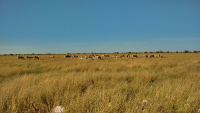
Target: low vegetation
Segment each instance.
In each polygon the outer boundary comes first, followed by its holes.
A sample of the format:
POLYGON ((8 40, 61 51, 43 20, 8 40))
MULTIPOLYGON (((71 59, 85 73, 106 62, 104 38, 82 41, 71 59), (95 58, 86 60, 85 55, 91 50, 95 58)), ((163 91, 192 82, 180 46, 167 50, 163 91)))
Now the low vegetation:
MULTIPOLYGON (((0 112, 3 113, 41 112, 51 112, 55 106, 63 106, 66 113, 107 112, 111 113, 116 112, 125 112, 129 113, 134 112, 166 113, 179 112, 179 113, 200 112, 200 53, 187 54, 183 53, 163 53, 164 58, 137 58, 129 59, 125 58, 113 59, 108 58, 101 60, 72 59, 70 58, 64 59, 64 55, 54 55, 55 59, 49 59, 49 55, 41 55, 41 60, 27 59, 18 60, 16 56, 0 56, 0 112)), ((78 54, 79 58, 83 54, 78 54)), ((141 52, 138 56, 142 56, 141 52)))

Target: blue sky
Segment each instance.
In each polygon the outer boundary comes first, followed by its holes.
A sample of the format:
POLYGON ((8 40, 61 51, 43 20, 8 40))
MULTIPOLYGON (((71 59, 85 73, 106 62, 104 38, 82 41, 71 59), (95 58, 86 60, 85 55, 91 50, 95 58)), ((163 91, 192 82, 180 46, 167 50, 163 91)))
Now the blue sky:
POLYGON ((128 0, 124 1, 120 0, 60 0, 56 1, 52 0, 33 0, 35 1, 27 0, 0 0, 0 54, 8 54, 12 53, 14 54, 47 53, 79 53, 100 52, 104 53, 111 52, 144 52, 157 51, 161 50, 166 51, 179 51, 190 50, 188 51, 200 50, 200 0, 128 0))

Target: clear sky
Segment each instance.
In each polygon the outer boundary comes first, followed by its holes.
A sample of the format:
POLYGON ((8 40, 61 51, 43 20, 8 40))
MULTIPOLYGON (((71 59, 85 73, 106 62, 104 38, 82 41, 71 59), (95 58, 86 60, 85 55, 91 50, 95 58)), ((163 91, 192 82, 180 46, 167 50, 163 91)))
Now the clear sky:
POLYGON ((0 54, 7 54, 14 53, 12 54, 51 53, 70 53, 109 52, 153 52, 162 50, 165 51, 179 51, 190 50, 188 51, 200 50, 200 0, 0 0, 0 54))

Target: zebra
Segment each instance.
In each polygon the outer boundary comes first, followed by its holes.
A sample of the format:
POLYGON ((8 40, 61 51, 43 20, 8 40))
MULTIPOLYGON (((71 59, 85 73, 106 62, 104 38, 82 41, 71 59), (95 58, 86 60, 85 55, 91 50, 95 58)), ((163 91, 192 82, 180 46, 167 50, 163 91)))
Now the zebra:
POLYGON ((148 58, 148 55, 143 55, 140 57, 144 58, 148 58))
POLYGON ((158 55, 154 55, 155 58, 158 58, 158 55))
POLYGON ((96 57, 92 55, 88 56, 87 55, 87 59, 93 59, 93 57, 96 57))
POLYGON ((85 59, 93 59, 93 56, 91 55, 87 56, 86 54, 85 59))
POLYGON ((19 61, 19 59, 24 59, 24 57, 23 56, 19 56, 17 57, 19 61))
POLYGON ((129 54, 125 57, 130 58, 130 55, 129 54))
POLYGON ((85 59, 87 58, 83 58, 83 56, 80 57, 82 58, 78 58, 81 59, 85 59))
POLYGON ((67 58, 72 58, 71 55, 67 55, 63 57, 66 59, 67 58))
POLYGON ((132 55, 132 58, 135 58, 133 57, 137 58, 137 55, 132 55))
POLYGON ((115 59, 120 58, 121 58, 121 56, 114 54, 116 55, 114 55, 110 58, 117 58, 115 59))
POLYGON ((163 58, 163 55, 161 54, 159 54, 159 58, 163 58))
POLYGON ((27 59, 31 59, 35 57, 32 56, 26 56, 27 59))
POLYGON ((53 56, 49 56, 49 58, 56 58, 53 56))
POLYGON ((150 58, 154 57, 154 55, 149 55, 149 59, 150 58))
POLYGON ((40 60, 40 56, 35 56, 34 59, 36 59, 40 60))
POLYGON ((99 56, 96 56, 93 58, 98 59, 103 59, 99 56))
POLYGON ((72 57, 77 58, 79 57, 75 55, 72 57))
POLYGON ((102 55, 103 58, 109 57, 109 55, 102 55))

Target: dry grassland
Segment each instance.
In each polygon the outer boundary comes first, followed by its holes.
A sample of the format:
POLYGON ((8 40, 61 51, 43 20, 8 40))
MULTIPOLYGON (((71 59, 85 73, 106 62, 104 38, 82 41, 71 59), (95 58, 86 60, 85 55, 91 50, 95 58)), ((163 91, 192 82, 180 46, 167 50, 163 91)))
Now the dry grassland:
MULTIPOLYGON (((43 113, 51 112, 54 107, 60 105, 64 107, 66 113, 84 113, 88 112, 97 113, 116 113, 114 112, 127 113, 141 112, 150 113, 172 113, 176 112, 181 113, 188 113, 190 112, 197 113, 200 108, 200 53, 167 53, 163 54, 164 58, 139 58, 129 59, 125 58, 119 59, 90 60, 80 59, 64 59, 64 55, 55 55, 55 59, 48 59, 49 55, 42 55, 40 60, 27 59, 21 60, 17 60, 17 56, 0 56, 0 113, 22 113, 31 112, 31 113, 38 112, 43 113)), ((143 54, 137 54, 140 56, 143 54)))

